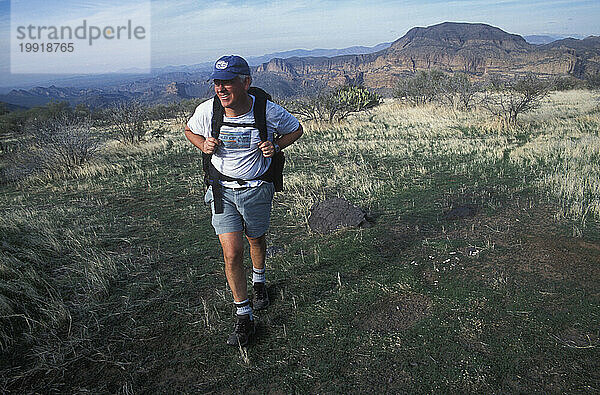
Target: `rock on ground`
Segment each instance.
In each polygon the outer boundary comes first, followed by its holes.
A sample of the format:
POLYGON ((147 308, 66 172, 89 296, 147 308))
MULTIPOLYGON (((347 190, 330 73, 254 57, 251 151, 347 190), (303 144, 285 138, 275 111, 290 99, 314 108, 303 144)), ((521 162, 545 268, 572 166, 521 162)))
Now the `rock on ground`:
POLYGON ((339 198, 334 198, 316 203, 311 209, 311 214, 308 220, 308 223, 311 230, 317 233, 326 234, 345 227, 360 226, 367 223, 364 212, 359 208, 353 205, 345 199, 339 198))

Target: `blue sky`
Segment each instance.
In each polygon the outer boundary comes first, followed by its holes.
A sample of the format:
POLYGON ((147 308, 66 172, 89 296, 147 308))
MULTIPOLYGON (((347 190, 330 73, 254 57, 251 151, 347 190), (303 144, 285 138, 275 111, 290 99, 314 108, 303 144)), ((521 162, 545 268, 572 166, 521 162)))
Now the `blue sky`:
MULTIPOLYGON (((600 1, 535 0, 531 1, 514 1, 510 0, 398 1, 385 0, 374 2, 358 0, 262 0, 258 1, 240 0, 235 1, 177 0, 167 1, 135 0, 131 2, 111 0, 78 1, 72 0, 27 0, 32 20, 57 19, 71 20, 104 13, 125 14, 129 12, 126 7, 136 3, 152 3, 151 30, 151 58, 153 68, 168 65, 193 64, 214 60, 223 54, 235 53, 245 56, 254 56, 291 49, 340 48, 356 45, 370 46, 398 39, 412 27, 427 26, 446 21, 487 23, 509 32, 523 35, 536 34, 549 34, 579 36, 600 35, 600 1)), ((9 55, 10 41, 10 0, 0 0, 0 77, 6 77, 10 69, 9 55)), ((91 64, 97 60, 90 58, 91 64)))
POLYGON ((237 53, 250 56, 291 49, 338 48, 356 45, 373 45, 398 39, 412 27, 430 25, 446 21, 481 22, 490 24, 512 33, 525 34, 548 33, 570 35, 584 35, 599 34, 600 1, 497 1, 466 0, 444 1, 392 1, 386 0, 373 2, 354 0, 322 1, 307 0, 251 1, 228 1, 222 2, 186 0, 153 3, 153 57, 158 64, 183 64, 213 59, 224 53, 237 53))

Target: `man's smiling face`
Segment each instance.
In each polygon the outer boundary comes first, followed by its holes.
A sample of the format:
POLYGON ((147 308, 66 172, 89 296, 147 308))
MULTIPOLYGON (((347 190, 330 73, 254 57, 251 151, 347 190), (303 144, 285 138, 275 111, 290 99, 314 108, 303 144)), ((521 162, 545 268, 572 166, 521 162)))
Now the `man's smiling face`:
POLYGON ((231 109, 225 113, 232 113, 235 115, 243 115, 246 111, 245 111, 240 114, 238 112, 243 111, 247 106, 248 100, 247 91, 251 81, 248 79, 241 80, 240 76, 230 80, 224 80, 214 79, 215 91, 225 109, 231 109))

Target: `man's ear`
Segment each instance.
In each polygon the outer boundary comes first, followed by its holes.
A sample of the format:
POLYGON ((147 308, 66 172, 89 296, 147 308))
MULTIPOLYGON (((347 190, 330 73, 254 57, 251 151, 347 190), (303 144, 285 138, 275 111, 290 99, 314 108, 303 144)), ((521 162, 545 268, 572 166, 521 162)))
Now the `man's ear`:
POLYGON ((252 81, 251 77, 246 77, 244 80, 244 88, 247 92, 251 85, 252 81))

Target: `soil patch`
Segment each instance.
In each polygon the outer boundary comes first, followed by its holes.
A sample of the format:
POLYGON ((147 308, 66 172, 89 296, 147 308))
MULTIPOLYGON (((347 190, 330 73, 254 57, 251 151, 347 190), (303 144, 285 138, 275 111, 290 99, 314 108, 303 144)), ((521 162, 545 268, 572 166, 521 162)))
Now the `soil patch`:
POLYGON ((444 218, 448 220, 455 220, 475 216, 476 212, 476 208, 471 205, 461 205, 456 207, 455 207, 450 210, 444 214, 444 218))
POLYGON ((431 299, 424 295, 418 294, 405 294, 387 298, 374 305, 366 314, 357 319, 357 323, 363 329, 383 333, 387 333, 399 331, 407 329, 413 326, 420 320, 430 314, 432 303, 431 299))
POLYGON ((376 252, 383 258, 390 258, 406 250, 418 241, 420 237, 419 232, 415 229, 407 225, 397 225, 385 228, 373 243, 376 252))
POLYGON ((491 216, 480 215, 464 219, 462 225, 448 234, 449 239, 463 239, 473 246, 468 248, 464 253, 471 261, 471 265, 467 265, 466 270, 502 272, 508 269, 534 274, 546 279, 573 281, 588 289, 597 289, 597 282, 600 277, 600 243, 588 241, 579 238, 562 235, 553 217, 554 208, 550 206, 521 207, 517 204, 511 204, 502 208, 501 212, 491 216))

